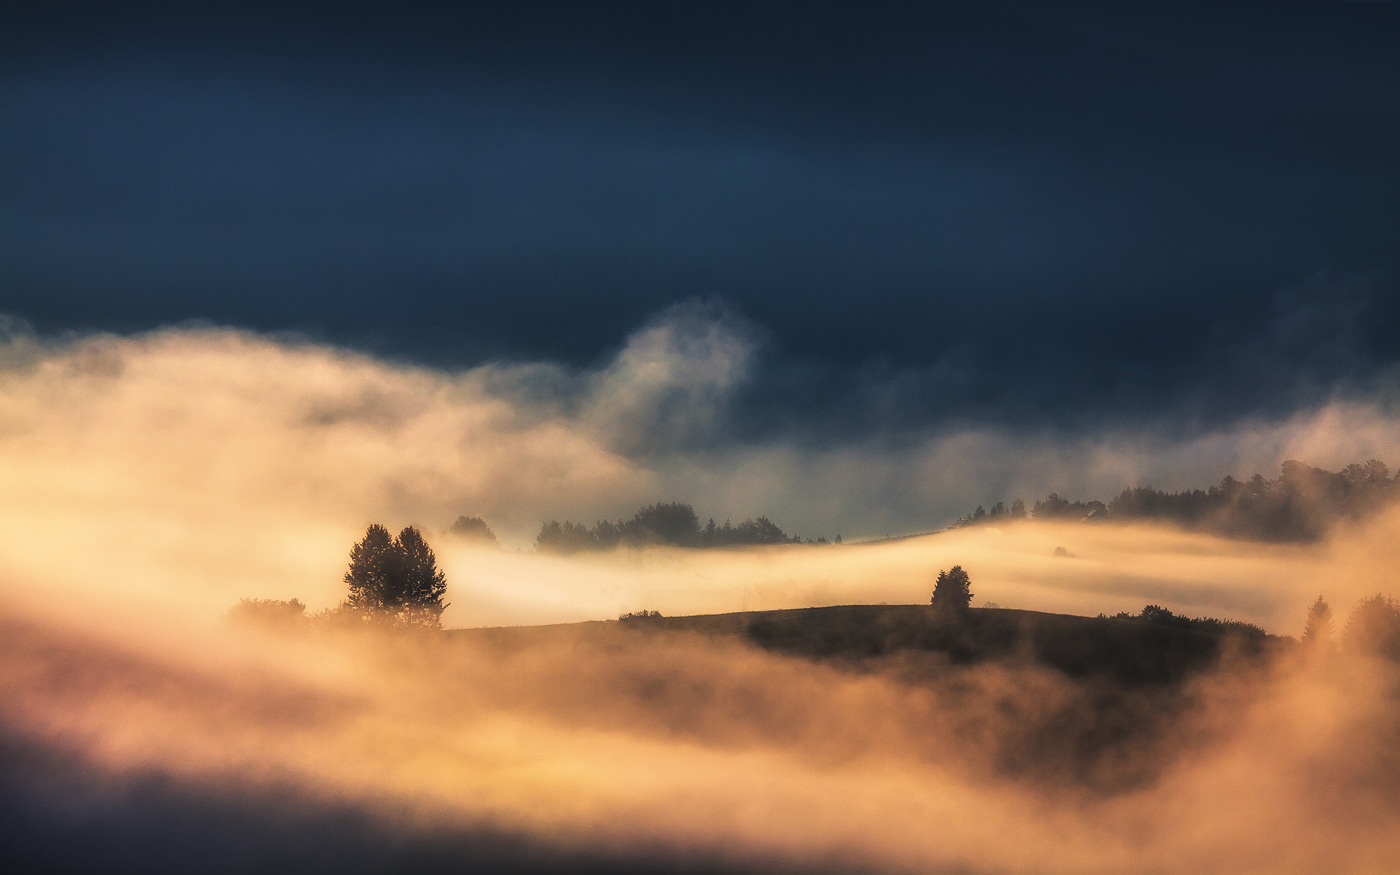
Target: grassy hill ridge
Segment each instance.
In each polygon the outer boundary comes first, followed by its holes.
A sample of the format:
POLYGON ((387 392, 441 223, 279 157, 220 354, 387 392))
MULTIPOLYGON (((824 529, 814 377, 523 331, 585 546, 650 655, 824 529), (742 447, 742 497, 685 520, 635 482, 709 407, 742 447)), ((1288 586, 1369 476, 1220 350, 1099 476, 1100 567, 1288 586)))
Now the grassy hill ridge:
POLYGON ((1251 658, 1274 652, 1292 641, 1246 626, 1198 625, 1181 617, 1171 624, 1119 617, 1089 617, 1000 608, 972 608, 964 615, 939 614, 926 605, 850 605, 673 617, 647 616, 551 626, 455 630, 450 635, 483 637, 502 647, 523 647, 541 639, 561 636, 595 640, 637 635, 688 634, 737 638, 770 652, 815 660, 854 663, 890 657, 935 657, 957 666, 1005 659, 1036 663, 1079 679, 1102 678, 1131 686, 1172 683, 1215 664, 1227 650, 1251 658))

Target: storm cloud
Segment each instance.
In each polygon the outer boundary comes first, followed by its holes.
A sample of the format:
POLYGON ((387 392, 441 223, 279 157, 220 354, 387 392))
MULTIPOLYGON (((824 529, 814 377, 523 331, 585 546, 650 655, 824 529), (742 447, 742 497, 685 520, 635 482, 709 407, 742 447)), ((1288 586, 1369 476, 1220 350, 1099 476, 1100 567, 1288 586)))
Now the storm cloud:
POLYGON ((846 440, 958 421, 1092 427, 1157 415, 1217 427, 1394 385, 1400 136, 1393 4, 1114 9, 1013 4, 903 8, 536 6, 534 13, 400 4, 388 9, 252 6, 36 7, 7 22, 0 79, 0 307, 45 331, 143 331, 192 319, 262 332, 283 330, 415 364, 459 369, 499 360, 595 366, 646 319, 683 300, 720 298, 772 341, 747 393, 742 428, 756 438, 793 424, 846 440))

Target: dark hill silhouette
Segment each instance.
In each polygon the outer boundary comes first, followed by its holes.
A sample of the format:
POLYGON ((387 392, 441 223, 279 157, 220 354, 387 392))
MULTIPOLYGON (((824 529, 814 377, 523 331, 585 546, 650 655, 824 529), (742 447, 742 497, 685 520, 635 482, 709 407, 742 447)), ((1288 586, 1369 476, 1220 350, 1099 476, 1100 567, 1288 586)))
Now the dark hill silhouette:
MULTIPOLYGON (((446 634, 506 663, 525 651, 565 654, 586 663, 588 654, 605 654, 609 663, 625 666, 609 683, 618 726, 655 707, 659 697, 670 704, 665 719, 671 728, 714 724, 705 717, 712 709, 742 715, 737 724, 767 720, 781 727, 786 709, 781 692, 747 689, 738 700, 693 679, 668 697, 672 678, 654 675, 649 667, 667 654, 708 652, 723 660, 726 645, 754 648, 785 659, 809 661, 817 668, 849 672, 905 687, 914 702, 927 693, 967 718, 953 736, 927 738, 929 746, 981 749, 1000 773, 1062 789, 1068 784, 1110 794, 1149 784, 1181 749, 1178 743, 1200 701, 1190 680, 1212 669, 1226 669, 1240 678, 1263 673, 1292 642, 1241 625, 1155 622, 1153 617, 1095 618, 976 607, 959 616, 942 613, 927 605, 847 606, 679 617, 638 612, 624 619, 541 627, 462 630, 446 634)), ((596 712, 579 710, 579 719, 600 719, 596 712)), ((893 716, 870 713, 873 726, 893 716)))
POLYGON ((1128 686, 1176 682, 1215 663, 1228 646, 1256 656, 1282 641, 1255 628, 1213 628, 1194 625, 1166 625, 1121 617, 1092 618, 1009 609, 971 608, 962 616, 947 616, 924 606, 879 606, 855 605, 692 617, 650 618, 644 622, 654 628, 740 636, 767 650, 807 658, 851 661, 897 655, 938 654, 953 664, 972 664, 1008 659, 1034 662, 1076 678, 1103 677, 1128 686))
POLYGON ((1126 688, 1176 683, 1216 664, 1227 652, 1247 658, 1266 657, 1292 642, 1243 623, 1209 619, 1191 620, 1149 605, 1141 616, 1087 617, 998 608, 972 608, 951 617, 925 605, 854 605, 675 617, 664 617, 648 611, 625 616, 621 621, 457 631, 448 634, 485 637, 510 647, 525 646, 537 638, 571 637, 610 640, 621 634, 694 634, 737 638, 771 652, 814 660, 841 662, 857 669, 892 657, 914 662, 931 657, 937 665, 971 665, 1001 661, 1036 664, 1075 679, 1101 681, 1126 688))

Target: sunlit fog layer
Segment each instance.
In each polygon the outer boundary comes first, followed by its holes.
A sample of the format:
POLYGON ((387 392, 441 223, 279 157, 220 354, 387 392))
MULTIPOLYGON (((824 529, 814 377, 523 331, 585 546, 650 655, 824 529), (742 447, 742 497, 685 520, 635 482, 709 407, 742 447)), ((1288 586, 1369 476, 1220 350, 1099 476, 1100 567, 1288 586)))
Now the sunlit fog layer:
POLYGON ((1248 620, 1280 635, 1299 635, 1310 603, 1322 593, 1341 615, 1364 594, 1399 591, 1400 519, 1392 513, 1309 546, 1260 545, 1165 529, 1020 522, 861 545, 853 536, 919 531, 916 518, 879 509, 879 484, 903 483, 902 507, 923 496, 957 508, 988 500, 969 485, 988 478, 1035 491, 1070 482, 1112 490, 1178 464, 1211 483, 1242 459, 1273 467, 1283 455, 1331 465, 1394 448, 1396 424, 1370 408, 1339 406, 1175 447, 1130 435, 1109 444, 965 433, 930 437, 912 449, 765 447, 645 450, 647 434, 709 429, 748 353, 721 325, 659 325, 638 334, 611 367, 583 374, 520 365, 446 374, 403 368, 333 350, 226 332, 186 331, 49 344, 21 336, 9 343, 0 404, 0 680, 5 728, 111 777, 151 770, 222 794, 275 785, 363 807, 394 831, 501 829, 564 848, 651 853, 660 848, 743 861, 779 860, 903 871, 1125 872, 1384 871, 1400 866, 1400 704, 1393 665, 1290 651, 1269 665, 1235 669, 1229 658, 1162 708, 1161 730, 1132 737, 1076 771, 1054 745, 1056 720, 1080 721, 1082 689, 1048 669, 1006 663, 933 673, 892 664, 859 671, 762 651, 735 639, 641 633, 620 639, 612 622, 514 647, 482 635, 370 638, 339 633, 284 635, 237 629, 222 618, 239 597, 302 599, 315 611, 343 599, 346 555, 369 521, 422 527, 448 576, 447 628, 603 620, 644 608, 669 615, 859 603, 927 603, 937 570, 961 563, 972 575, 973 603, 1094 616, 1158 603, 1180 613, 1248 620), (597 519, 668 499, 692 501, 703 514, 769 515, 804 535, 845 533, 848 543, 699 551, 653 548, 561 557, 529 552, 530 536, 544 518, 597 519), (502 536, 502 550, 452 541, 442 531, 459 514, 483 515, 502 536))

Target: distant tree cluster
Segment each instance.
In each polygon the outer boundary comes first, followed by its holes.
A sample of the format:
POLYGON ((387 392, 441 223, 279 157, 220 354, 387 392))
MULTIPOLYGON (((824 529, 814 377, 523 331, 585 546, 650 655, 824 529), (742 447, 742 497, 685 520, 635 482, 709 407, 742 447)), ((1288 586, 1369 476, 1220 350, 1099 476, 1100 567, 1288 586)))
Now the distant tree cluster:
POLYGON ((661 619, 663 616, 660 611, 652 610, 642 610, 635 612, 627 612, 618 617, 619 622, 628 622, 652 619, 661 619))
POLYGON ((498 546, 498 540, 484 519, 478 516, 470 517, 464 515, 459 517, 447 530, 447 535, 460 540, 492 546, 498 546))
MULTIPOLYGON (((1035 519, 1058 519, 1094 522, 1150 520, 1171 522, 1187 528, 1246 539, 1276 542, 1304 542, 1320 539, 1338 520, 1360 519, 1399 499, 1400 489, 1385 464, 1377 460, 1347 466, 1340 472, 1331 472, 1291 460, 1283 463, 1280 476, 1272 481, 1257 474, 1246 482, 1227 475, 1217 487, 1170 493, 1147 487, 1126 488, 1107 505, 1099 501, 1070 501, 1055 493, 1033 503, 1029 516, 1035 519)), ((1019 499, 1007 510, 999 501, 989 513, 979 506, 972 514, 957 521, 953 527, 987 524, 1027 517, 1024 505, 1019 499)))
POLYGON ((969 515, 959 519, 953 527, 988 524, 1026 518, 1027 514, 1024 502, 1020 499, 1015 499, 1009 508, 999 500, 989 511, 980 505, 969 515))
POLYGON ((1268 634, 1259 626, 1241 621, 1220 619, 1209 617, 1191 618, 1176 614, 1164 607, 1155 604, 1145 606, 1138 615, 1123 611, 1115 615, 1110 619, 1133 621, 1168 627, 1190 629, 1220 634, 1229 633, 1240 634, 1261 639, 1268 634))
POLYGON ((1207 529, 1234 536, 1271 541, 1309 541, 1322 537, 1335 522, 1344 519, 1359 519, 1395 500, 1400 493, 1385 464, 1373 459, 1364 465, 1353 464, 1338 472, 1330 472, 1295 461, 1284 462, 1280 477, 1270 481, 1257 474, 1247 482, 1226 477, 1218 487, 1179 493, 1166 493, 1144 488, 1126 489, 1110 503, 1110 516, 1123 519, 1167 519, 1189 527, 1207 529))
POLYGON ((1101 501, 1093 500, 1087 502, 1066 500, 1053 491, 1043 501, 1037 500, 1032 507, 1031 516, 1037 519, 1076 519, 1086 521, 1101 521, 1107 519, 1108 509, 1101 501))
MULTIPOLYGON (((721 527, 711 518, 703 528, 692 506, 674 502, 655 504, 639 509, 630 520, 599 521, 591 528, 582 523, 552 520, 545 522, 535 540, 535 547, 539 552, 562 554, 611 549, 621 546, 663 545, 690 548, 708 548, 741 545, 804 543, 798 536, 790 536, 765 516, 745 520, 734 526, 727 520, 721 527)), ((805 543, 826 544, 825 537, 805 543)))

